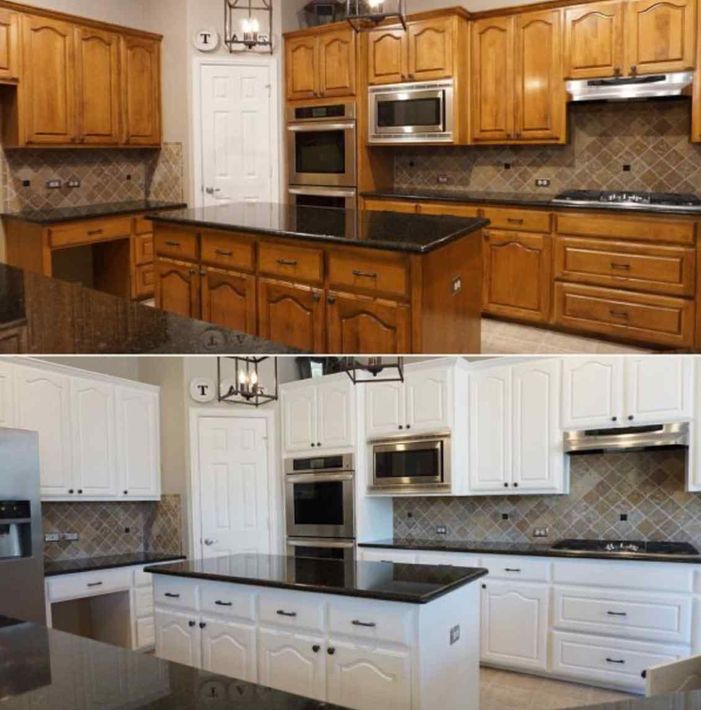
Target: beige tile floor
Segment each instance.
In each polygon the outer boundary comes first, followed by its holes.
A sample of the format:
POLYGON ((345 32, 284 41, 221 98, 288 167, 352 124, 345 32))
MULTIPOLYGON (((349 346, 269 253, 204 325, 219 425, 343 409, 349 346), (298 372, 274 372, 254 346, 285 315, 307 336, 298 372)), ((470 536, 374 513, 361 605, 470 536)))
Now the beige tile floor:
POLYGON ((482 320, 482 354, 628 354, 650 352, 652 351, 593 338, 576 336, 546 329, 506 322, 488 318, 482 320))
POLYGON ((486 668, 482 668, 480 682, 480 710, 552 710, 566 708, 572 708, 631 699, 633 696, 623 693, 517 673, 486 668))

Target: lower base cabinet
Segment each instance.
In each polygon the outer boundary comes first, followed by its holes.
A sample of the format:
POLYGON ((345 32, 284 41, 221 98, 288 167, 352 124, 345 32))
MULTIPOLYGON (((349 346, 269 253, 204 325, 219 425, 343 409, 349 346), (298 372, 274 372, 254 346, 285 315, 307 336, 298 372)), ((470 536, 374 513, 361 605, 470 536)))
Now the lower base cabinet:
POLYGON ((185 613, 157 611, 155 616, 156 630, 156 647, 158 656, 165 660, 194 667, 201 667, 201 642, 199 629, 196 621, 192 616, 185 613))
POLYGON ((200 623, 202 650, 202 667, 209 672, 233 676, 242 680, 253 682, 257 680, 256 657, 256 631, 253 626, 232 622, 224 622, 211 618, 203 617, 200 623))

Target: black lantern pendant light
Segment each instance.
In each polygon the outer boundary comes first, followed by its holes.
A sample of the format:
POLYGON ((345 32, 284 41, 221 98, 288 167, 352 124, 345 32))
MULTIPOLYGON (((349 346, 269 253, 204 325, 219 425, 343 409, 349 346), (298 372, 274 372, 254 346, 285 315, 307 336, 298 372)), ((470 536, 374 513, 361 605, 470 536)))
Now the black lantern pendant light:
POLYGON ((231 53, 259 48, 267 49, 272 55, 273 50, 272 39, 272 0, 224 0, 225 8, 225 43, 231 53), (261 26, 261 18, 267 23, 267 33, 261 26))
POLYGON ((219 357, 217 361, 217 389, 219 401, 235 404, 240 404, 257 407, 278 400, 278 365, 277 358, 259 357, 219 357), (273 380, 271 384, 263 384, 262 377, 259 369, 260 363, 273 359, 273 380))
POLYGON ((400 357, 391 358, 383 357, 368 357, 364 358, 346 357, 343 361, 343 368, 354 384, 370 384, 384 382, 404 382, 404 358, 400 357))
POLYGON ((406 13, 405 0, 346 0, 346 18, 356 31, 360 31, 386 20, 399 20, 406 31, 406 13))

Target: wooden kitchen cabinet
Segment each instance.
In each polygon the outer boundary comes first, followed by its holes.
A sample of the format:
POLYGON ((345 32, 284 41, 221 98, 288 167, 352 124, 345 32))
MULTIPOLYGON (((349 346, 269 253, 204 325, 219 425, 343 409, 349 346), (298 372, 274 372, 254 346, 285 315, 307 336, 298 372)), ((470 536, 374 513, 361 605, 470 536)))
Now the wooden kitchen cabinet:
POLYGON ((313 98, 317 96, 318 50, 318 37, 314 34, 306 34, 300 37, 286 39, 285 53, 286 59, 285 63, 286 73, 287 100, 295 100, 313 98))
POLYGON ((160 41, 141 37, 124 35, 122 39, 122 97, 124 128, 123 141, 126 145, 157 146, 161 144, 161 116, 160 41))
POLYGON ((119 35, 90 28, 77 28, 75 32, 76 52, 76 76, 77 98, 76 114, 78 118, 78 139, 80 143, 95 145, 115 145, 120 142, 121 130, 120 110, 121 100, 119 44, 119 35))
POLYGON ((200 310, 200 278, 199 271, 193 265, 161 258, 156 261, 156 285, 155 294, 156 306, 165 311, 192 318, 199 318, 200 310))
POLYGON ((405 31, 398 29, 383 28, 368 32, 368 83, 372 85, 401 83, 406 80, 407 72, 406 42, 405 31))
POLYGON ((201 292, 202 318, 207 321, 234 330, 251 333, 255 332, 256 326, 256 305, 255 282, 252 276, 244 274, 239 274, 209 267, 203 270, 201 276, 201 292))
POLYGON ((550 314, 551 273, 551 235, 495 230, 487 230, 484 234, 484 289, 483 306, 486 312, 538 322, 547 322, 550 314))
POLYGON ((355 33, 347 28, 324 33, 319 36, 318 53, 319 83, 319 94, 324 97, 343 96, 354 96, 356 92, 356 52, 355 33))
POLYGON ((8 82, 13 83, 18 80, 20 71, 20 15, 12 11, 0 9, 0 83, 8 82))

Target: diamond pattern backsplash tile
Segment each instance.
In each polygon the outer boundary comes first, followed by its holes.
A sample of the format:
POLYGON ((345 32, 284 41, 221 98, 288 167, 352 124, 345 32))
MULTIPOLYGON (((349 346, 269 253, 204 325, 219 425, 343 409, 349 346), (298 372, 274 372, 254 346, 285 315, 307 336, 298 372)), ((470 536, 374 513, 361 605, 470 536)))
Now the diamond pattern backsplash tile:
POLYGON ((436 534, 436 526, 443 525, 448 528, 448 539, 468 541, 509 542, 532 542, 534 527, 549 527, 549 541, 574 538, 686 541, 701 547, 701 495, 685 492, 686 453, 679 451, 658 451, 603 454, 571 457, 571 490, 569 495, 454 498, 394 498, 394 534, 396 538, 446 539, 436 534), (621 514, 627 514, 627 521, 620 521, 621 514))
POLYGON ((463 189, 478 191, 512 192, 523 190, 534 193, 536 177, 551 180, 547 193, 570 189, 633 190, 701 193, 701 144, 690 144, 690 102, 686 99, 668 101, 655 101, 608 104, 576 104, 569 107, 570 140, 566 146, 468 146, 436 149, 432 147, 399 149, 395 154, 395 188, 463 189), (448 184, 438 184, 439 175, 448 177, 448 184))
POLYGON ((63 541, 55 543, 45 543, 44 554, 47 560, 56 561, 151 551, 160 553, 177 554, 181 552, 181 499, 179 495, 164 495, 160 502, 94 503, 42 503, 44 532, 78 533, 80 540, 73 542, 63 541))
POLYGON ((96 149, 74 150, 7 150, 0 155, 0 175, 3 193, 3 210, 8 211, 55 208, 137 200, 150 199, 181 201, 183 197, 183 152, 181 143, 165 144, 160 151, 148 150, 106 150, 96 149), (46 188, 47 180, 61 180, 63 187, 56 189, 46 188), (66 183, 72 179, 79 179, 81 184, 80 188, 67 188, 66 183), (24 186, 24 181, 30 181, 30 186, 24 186))

